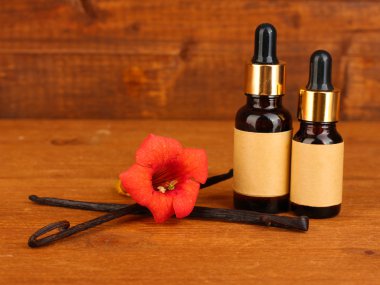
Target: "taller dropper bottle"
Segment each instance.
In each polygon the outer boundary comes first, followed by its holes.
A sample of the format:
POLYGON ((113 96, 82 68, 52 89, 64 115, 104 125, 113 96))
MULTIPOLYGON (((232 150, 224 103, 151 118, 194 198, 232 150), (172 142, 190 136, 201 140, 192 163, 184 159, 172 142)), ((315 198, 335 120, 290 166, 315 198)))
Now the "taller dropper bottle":
POLYGON ((332 58, 328 52, 323 50, 317 50, 311 56, 309 81, 305 89, 300 90, 299 97, 298 118, 300 122, 300 128, 294 136, 292 144, 291 208, 297 215, 306 215, 312 218, 327 218, 335 216, 339 213, 342 200, 343 162, 344 142, 336 127, 336 123, 339 119, 340 107, 340 91, 335 89, 331 81, 332 58))
POLYGON ((285 63, 279 61, 276 52, 277 33, 275 27, 270 24, 266 23, 258 26, 255 32, 254 54, 251 62, 247 64, 245 86, 246 104, 238 110, 235 121, 234 138, 234 204, 236 208, 271 213, 283 212, 288 210, 289 192, 290 152, 292 122, 291 115, 282 105, 282 100, 285 93, 285 63))

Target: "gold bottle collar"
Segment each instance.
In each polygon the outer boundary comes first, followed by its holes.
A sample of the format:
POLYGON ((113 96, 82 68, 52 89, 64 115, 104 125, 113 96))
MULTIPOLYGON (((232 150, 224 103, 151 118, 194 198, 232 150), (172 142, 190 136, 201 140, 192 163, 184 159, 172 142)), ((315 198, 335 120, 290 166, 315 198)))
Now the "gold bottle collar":
POLYGON ((307 121, 318 122, 335 122, 339 120, 340 116, 340 90, 335 90, 327 92, 321 91, 313 91, 301 89, 299 95, 298 119, 307 121))
POLYGON ((274 65, 269 65, 255 64, 249 63, 246 68, 245 91, 246 94, 267 96, 284 95, 285 93, 285 63, 282 63, 274 65))

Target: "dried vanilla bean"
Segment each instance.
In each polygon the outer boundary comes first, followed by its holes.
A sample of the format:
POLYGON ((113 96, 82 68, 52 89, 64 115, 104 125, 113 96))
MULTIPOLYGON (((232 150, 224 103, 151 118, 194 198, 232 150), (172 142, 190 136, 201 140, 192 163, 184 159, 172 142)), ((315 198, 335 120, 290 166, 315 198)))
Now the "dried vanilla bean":
MULTIPOLYGON (((99 217, 71 227, 69 222, 65 220, 49 224, 34 233, 30 238, 28 244, 31 247, 40 247, 70 236, 96 226, 128 214, 151 215, 148 209, 137 204, 125 204, 99 203, 79 201, 46 197, 39 197, 35 195, 30 195, 29 199, 36 203, 45 205, 78 209, 95 211, 110 212, 99 217), (58 233, 41 238, 40 237, 58 228, 58 233)), ((253 224, 276 227, 293 230, 304 231, 308 231, 309 218, 305 216, 297 217, 280 216, 249 211, 195 206, 189 218, 214 220, 240 223, 253 224)), ((205 184, 201 185, 201 188, 205 188, 231 178, 233 174, 232 168, 226 173, 208 178, 205 184)))
MULTIPOLYGON (((70 200, 46 197, 39 197, 35 195, 31 195, 29 199, 34 202, 45 205, 85 210, 110 212, 110 213, 84 223, 69 228, 70 224, 66 221, 51 224, 36 232, 31 238, 28 244, 32 247, 38 247, 63 238, 119 217, 129 214, 150 215, 150 212, 146 208, 136 204, 126 205, 128 204, 98 203, 70 200), (37 237, 49 231, 58 227, 60 224, 65 226, 62 231, 55 235, 47 237, 37 241, 37 237)), ((309 222, 308 217, 304 216, 296 217, 280 216, 243 210, 226 209, 195 206, 189 217, 192 218, 251 224, 276 227, 293 230, 303 231, 307 231, 309 222)))

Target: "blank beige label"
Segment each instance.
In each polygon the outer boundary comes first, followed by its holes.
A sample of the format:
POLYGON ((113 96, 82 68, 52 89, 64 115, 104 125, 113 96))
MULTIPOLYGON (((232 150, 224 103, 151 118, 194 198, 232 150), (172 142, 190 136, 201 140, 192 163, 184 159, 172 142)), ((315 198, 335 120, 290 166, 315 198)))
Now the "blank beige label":
POLYGON ((291 188, 291 201, 297 204, 301 205, 317 207, 326 207, 341 204, 342 200, 343 169, 344 143, 327 145, 305 144, 293 140, 292 145, 291 188))
POLYGON ((263 197, 275 197, 289 194, 290 149, 291 145, 291 137, 292 131, 288 131, 277 133, 257 133, 242 131, 235 128, 234 135, 234 179, 233 186, 235 191, 246 196, 263 197))

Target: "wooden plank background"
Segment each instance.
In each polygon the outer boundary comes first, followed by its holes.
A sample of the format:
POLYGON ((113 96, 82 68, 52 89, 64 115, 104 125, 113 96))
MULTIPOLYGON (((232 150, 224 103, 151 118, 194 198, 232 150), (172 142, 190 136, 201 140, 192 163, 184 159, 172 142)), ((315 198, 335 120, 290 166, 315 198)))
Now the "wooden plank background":
POLYGON ((254 29, 260 22, 271 22, 277 27, 279 38, 278 55, 288 63, 286 104, 295 115, 298 88, 306 84, 309 55, 316 49, 323 48, 331 52, 334 59, 334 84, 343 90, 343 118, 351 120, 369 120, 380 119, 380 54, 380 1, 361 0, 303 1, 294 0, 258 1, 200 0, 196 1, 130 0, 19 0, 0 2, 0 118, 137 118, 190 119, 231 119, 245 99, 243 95, 244 64, 252 55, 254 29))

